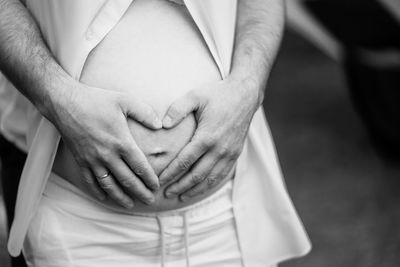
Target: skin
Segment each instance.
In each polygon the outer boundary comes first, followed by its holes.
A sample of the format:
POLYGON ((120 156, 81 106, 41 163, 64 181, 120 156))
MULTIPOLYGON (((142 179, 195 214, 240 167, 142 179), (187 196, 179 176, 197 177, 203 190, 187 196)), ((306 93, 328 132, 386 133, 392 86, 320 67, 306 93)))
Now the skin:
POLYGON ((189 114, 194 112, 198 126, 192 139, 169 165, 160 176, 160 183, 164 184, 169 182, 173 177, 182 176, 182 178, 168 187, 165 195, 170 198, 179 197, 183 200, 203 194, 221 183, 234 166, 241 152, 253 115, 263 101, 264 91, 271 68, 276 56, 282 35, 284 20, 284 5, 282 0, 239 0, 235 45, 231 73, 226 79, 193 89, 172 104, 163 120, 164 129, 174 127, 189 114))
POLYGON ((166 196, 173 197, 179 196, 183 199, 201 194, 216 187, 233 167, 241 151, 252 117, 262 102, 267 79, 281 40, 284 16, 283 0, 239 0, 235 46, 231 74, 224 80, 201 86, 192 90, 172 104, 163 120, 162 125, 152 108, 128 93, 109 91, 85 85, 74 80, 58 65, 44 43, 36 24, 24 6, 18 0, 0 0, 0 69, 14 84, 38 109, 47 118, 56 126, 81 169, 85 181, 99 199, 104 199, 106 194, 125 207, 131 207, 133 203, 132 199, 115 181, 122 185, 129 185, 123 188, 146 202, 152 193, 150 189, 156 190, 159 186, 157 177, 129 131, 127 117, 132 118, 152 129, 173 128, 192 111, 197 121, 197 128, 192 139, 162 173, 159 178, 161 184, 168 184, 175 176, 183 176, 166 190, 166 196), (109 168, 118 169, 127 175, 111 177, 113 182, 96 181, 95 176, 102 176, 109 168))
POLYGON ((152 129, 160 129, 162 125, 154 110, 147 104, 135 98, 132 94, 105 90, 83 84, 70 77, 58 64, 46 46, 36 23, 23 4, 16 0, 0 0, 0 69, 19 91, 25 95, 47 119, 54 124, 72 153, 81 170, 84 181, 95 195, 102 200, 107 195, 124 207, 130 207, 134 205, 132 199, 117 183, 125 185, 125 190, 139 199, 146 201, 154 195, 151 189, 155 190, 159 188, 158 179, 142 151, 138 147, 129 130, 127 118, 133 119, 152 129), (113 177, 109 180, 97 180, 96 176, 103 175, 112 169, 124 174, 113 177))
MULTIPOLYGON (((173 101, 188 92, 193 88, 221 80, 219 71, 201 35, 185 7, 163 0, 135 0, 125 13, 123 18, 119 22, 96 47, 90 54, 85 63, 81 77, 82 82, 91 86, 131 93, 153 107, 159 117, 163 117, 173 101)), ((158 176, 191 139, 196 128, 196 122, 194 117, 191 113, 175 127, 168 129, 152 130, 133 120, 128 119, 128 125, 137 144, 145 155, 158 176)), ((137 212, 162 211, 180 208, 198 201, 214 193, 216 190, 210 190, 196 198, 183 202, 176 198, 166 199, 164 194, 165 185, 155 192, 155 201, 151 203, 136 201, 132 210, 137 212)), ((68 152, 67 147, 61 145, 54 162, 53 171, 85 192, 88 193, 81 181, 78 166, 74 163, 72 155, 68 152)), ((113 206, 111 202, 104 203, 113 206)))

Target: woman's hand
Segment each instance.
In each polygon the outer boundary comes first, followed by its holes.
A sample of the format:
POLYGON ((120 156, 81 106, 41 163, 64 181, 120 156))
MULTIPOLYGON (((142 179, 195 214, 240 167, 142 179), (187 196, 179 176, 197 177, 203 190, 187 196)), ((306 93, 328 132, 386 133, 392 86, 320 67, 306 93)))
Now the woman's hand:
POLYGON ((82 172, 84 178, 89 187, 99 199, 104 199, 105 193, 119 204, 127 208, 132 208, 134 204, 132 198, 133 197, 149 204, 154 200, 153 194, 148 188, 155 190, 159 188, 158 178, 142 152, 136 144, 128 128, 127 117, 131 118, 152 129, 160 129, 162 125, 160 120, 150 106, 138 100, 133 95, 91 87, 76 82, 69 90, 63 90, 63 96, 58 96, 51 104, 53 112, 48 116, 58 129, 61 134, 63 140, 71 151, 82 172))
POLYGON ((242 150, 251 120, 258 107, 258 92, 254 86, 228 78, 228 79, 195 89, 176 101, 172 104, 163 120, 163 128, 172 128, 190 113, 194 112, 198 125, 192 140, 182 150, 178 155, 160 175, 160 184, 166 184, 175 177, 182 176, 182 178, 168 187, 165 192, 166 197, 170 198, 180 196, 181 200, 201 194, 218 185, 232 170, 242 150))

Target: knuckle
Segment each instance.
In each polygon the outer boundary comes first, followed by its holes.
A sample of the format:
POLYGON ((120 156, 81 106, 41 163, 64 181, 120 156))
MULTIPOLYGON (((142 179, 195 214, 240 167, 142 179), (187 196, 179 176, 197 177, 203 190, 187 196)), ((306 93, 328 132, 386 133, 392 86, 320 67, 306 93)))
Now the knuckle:
POLYGON ((150 205, 154 202, 154 198, 151 196, 145 195, 147 194, 143 194, 138 197, 143 201, 141 202, 143 202, 150 205))
POLYGON ((210 148, 214 146, 217 140, 217 137, 216 136, 211 134, 207 134, 207 135, 203 137, 203 144, 206 148, 210 148))
POLYGON ((124 141, 122 141, 115 143, 114 146, 116 150, 117 151, 122 155, 127 155, 129 153, 128 142, 124 141))
POLYGON ((217 154, 219 158, 223 158, 227 156, 229 157, 232 152, 228 146, 221 146, 219 149, 218 147, 217 154))
POLYGON ((189 159, 183 158, 177 158, 177 165, 180 170, 187 170, 191 165, 191 161, 189 159))
POLYGON ((110 181, 103 179, 104 180, 100 180, 99 183, 101 188, 107 191, 111 191, 113 188, 113 183, 110 181))
POLYGON ((236 148, 227 148, 223 149, 220 149, 219 153, 217 154, 222 158, 227 158, 225 159, 232 161, 230 160, 235 160, 240 156, 241 152, 241 150, 236 148))
POLYGON ((87 176, 84 176, 83 178, 84 182, 90 185, 94 184, 94 182, 92 178, 87 176))
POLYGON ((201 193, 198 187, 194 187, 192 188, 188 191, 188 195, 190 196, 199 195, 197 194, 201 193))
POLYGON ((146 172, 146 169, 143 164, 139 164, 135 166, 133 170, 135 174, 139 176, 143 176, 146 172))
POLYGON ((130 205, 128 204, 129 202, 129 198, 123 194, 121 193, 115 193, 111 195, 110 195, 115 201, 121 205, 126 207, 126 206, 130 205))
POLYGON ((129 198, 130 197, 128 197, 124 195, 119 195, 116 197, 119 202, 120 200, 120 202, 123 206, 128 207, 130 206, 130 202, 131 202, 129 198))
POLYGON ((129 189, 133 187, 134 187, 134 186, 133 182, 129 179, 123 178, 125 179, 122 179, 119 181, 121 185, 125 188, 129 189))
POLYGON ((212 174, 208 176, 207 179, 207 183, 208 187, 212 187, 217 181, 219 178, 219 176, 215 174, 212 174))
POLYGON ((191 181, 193 184, 197 184, 203 181, 203 175, 202 175, 199 173, 191 173, 191 181))
POLYGON ((103 150, 98 152, 98 156, 102 161, 107 162, 112 159, 113 153, 112 153, 108 150, 103 150))

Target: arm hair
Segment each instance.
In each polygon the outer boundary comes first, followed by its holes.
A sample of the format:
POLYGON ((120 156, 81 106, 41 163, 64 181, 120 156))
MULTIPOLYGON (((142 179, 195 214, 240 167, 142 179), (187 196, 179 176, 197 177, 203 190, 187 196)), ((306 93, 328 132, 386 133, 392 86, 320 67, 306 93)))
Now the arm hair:
POLYGON ((238 9, 236 31, 235 46, 233 54, 233 59, 231 75, 242 80, 252 88, 256 88, 257 101, 260 106, 264 97, 264 92, 272 65, 275 60, 281 42, 284 25, 284 4, 283 0, 238 0, 238 9))
POLYGON ((65 85, 72 84, 72 79, 60 66, 56 61, 47 47, 42 36, 37 24, 25 6, 19 0, 0 0, 0 70, 14 85, 19 91, 23 94, 47 117, 51 117, 53 107, 52 96, 60 92, 65 85))

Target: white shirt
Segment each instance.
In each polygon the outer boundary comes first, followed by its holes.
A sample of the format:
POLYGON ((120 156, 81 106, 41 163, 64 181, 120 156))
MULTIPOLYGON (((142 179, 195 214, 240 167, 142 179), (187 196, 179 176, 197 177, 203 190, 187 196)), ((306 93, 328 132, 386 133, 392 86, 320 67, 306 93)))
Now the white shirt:
MULTIPOLYGON (((0 133, 17 146, 20 150, 27 152, 26 134, 28 125, 26 114, 26 107, 28 100, 23 97, 3 75, 0 71, 0 133)), ((379 0, 384 7, 392 14, 395 19, 400 22, 400 1, 396 0, 379 0)), ((183 0, 169 0, 178 4, 183 4, 183 0)))
POLYGON ((8 81, 4 75, 0 71, 0 132, 7 140, 11 142, 24 152, 27 152, 26 134, 28 130, 28 126, 26 114, 26 108, 29 102, 26 98, 21 95, 17 89, 8 81))
MULTIPOLYGON (((261 107, 256 113, 251 124, 243 153, 239 157, 233 191, 233 203, 239 238, 245 266, 267 266, 292 257, 303 255, 310 250, 310 242, 290 200, 282 178, 273 143, 273 142, 261 107)), ((50 49, 60 64, 72 77, 79 79, 84 63, 90 52, 120 20, 133 0, 68 0, 62 1, 44 0, 30 1, 26 4, 36 19, 50 49)), ((8 246, 11 255, 19 255, 30 220, 36 209, 50 173, 60 136, 52 124, 42 117, 34 107, 30 106, 30 125, 28 137, 29 155, 21 179, 16 208, 15 217, 11 230, 8 246)), ((185 0, 184 2, 201 33, 223 77, 227 76, 229 72, 234 39, 237 0, 185 0)))

